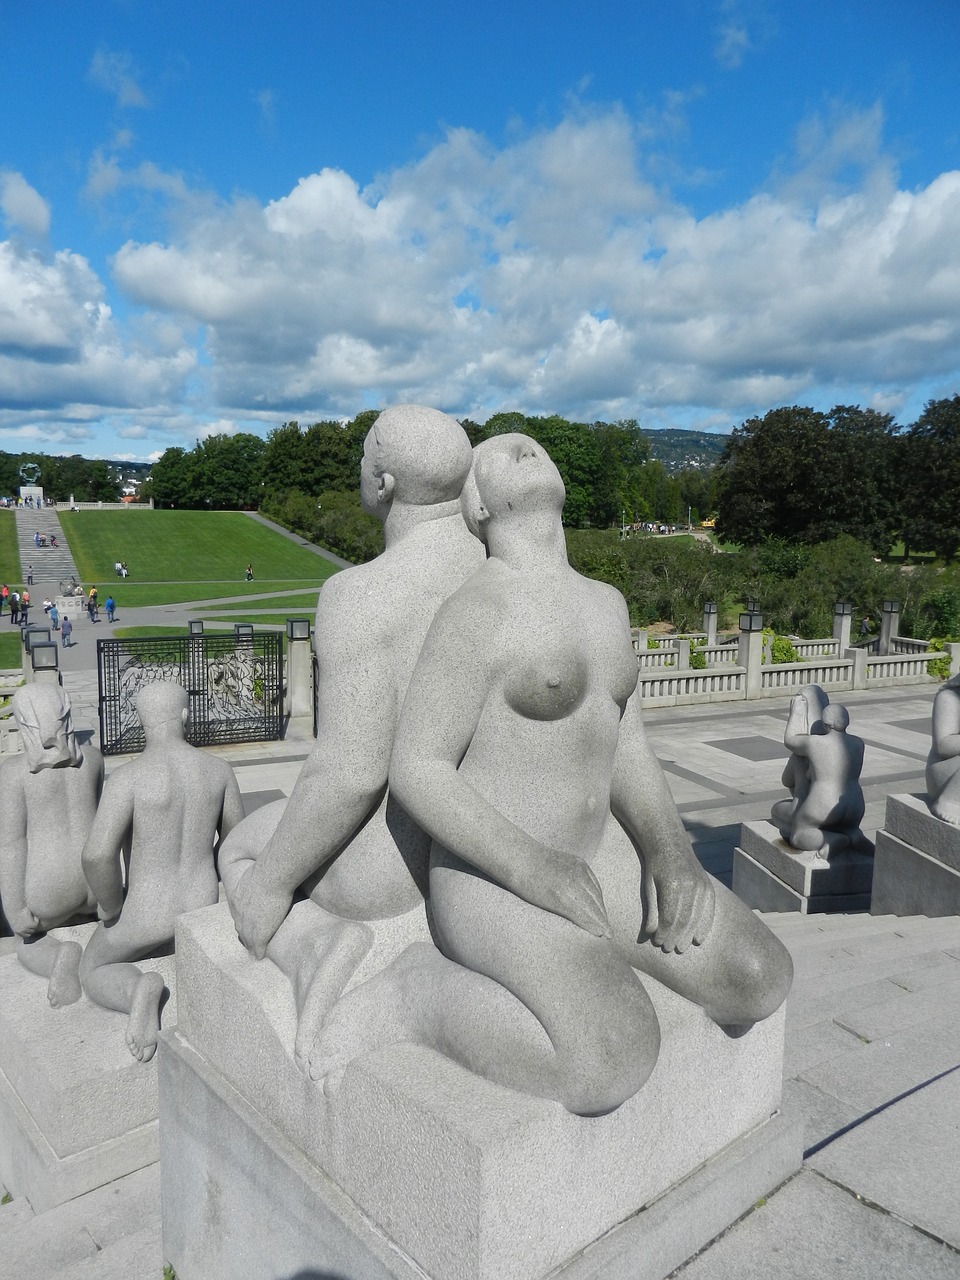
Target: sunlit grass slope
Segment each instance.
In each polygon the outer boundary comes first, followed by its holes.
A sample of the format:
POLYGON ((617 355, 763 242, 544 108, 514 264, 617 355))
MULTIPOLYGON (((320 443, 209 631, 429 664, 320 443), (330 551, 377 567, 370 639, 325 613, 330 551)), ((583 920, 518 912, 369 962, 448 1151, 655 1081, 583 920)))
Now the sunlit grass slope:
MULTIPOLYGON (((131 575, 122 586, 154 583, 215 583, 224 589, 217 594, 237 594, 274 589, 282 585, 318 584, 332 573, 335 567, 311 552, 239 512, 161 511, 102 511, 62 512, 59 517, 83 582, 105 582, 115 578, 115 564, 118 559, 127 562, 131 575), (257 581, 246 584, 244 574, 247 563, 252 563, 257 581)), ((196 592, 196 599, 209 594, 205 590, 196 592)))

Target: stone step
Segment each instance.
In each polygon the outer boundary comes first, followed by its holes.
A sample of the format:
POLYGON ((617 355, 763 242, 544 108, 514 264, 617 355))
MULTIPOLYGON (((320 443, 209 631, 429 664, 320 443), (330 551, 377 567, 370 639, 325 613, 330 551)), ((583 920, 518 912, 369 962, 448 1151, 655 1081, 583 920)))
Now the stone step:
POLYGON ((3 1228, 3 1215, 12 1205, 0 1210, 0 1275, 45 1280, 84 1276, 138 1280, 161 1275, 159 1164, 154 1164, 66 1203, 3 1228), (116 1269, 99 1270, 101 1264, 111 1266, 116 1261, 116 1269), (146 1259, 146 1268, 140 1265, 140 1258, 146 1259))
POLYGON ((32 1276, 30 1280, 161 1280, 163 1263, 160 1222, 101 1249, 96 1254, 42 1277, 32 1276))
POLYGON ((923 928, 906 922, 898 927, 889 926, 857 935, 822 935, 817 938, 800 938, 785 940, 797 965, 822 956, 868 957, 891 948, 925 944, 930 947, 960 945, 960 917, 942 917, 938 920, 925 921, 923 928))
MULTIPOLYGON (((20 1196, 12 1199, 5 1205, 0 1205, 0 1243, 2 1243, 4 1233, 11 1231, 25 1222, 34 1217, 34 1211, 25 1197, 20 1196)), ((0 1198, 7 1193, 4 1188, 0 1188, 0 1198)), ((16 939, 11 939, 15 944, 16 939)))
POLYGON ((960 961, 943 951, 929 950, 906 956, 900 954, 882 959, 852 971, 847 969, 828 971, 804 982, 803 977, 796 981, 787 1002, 787 1026, 795 1030, 819 1021, 830 1013, 856 1007, 858 1002, 864 1008, 895 998, 904 993, 943 985, 960 984, 960 961))

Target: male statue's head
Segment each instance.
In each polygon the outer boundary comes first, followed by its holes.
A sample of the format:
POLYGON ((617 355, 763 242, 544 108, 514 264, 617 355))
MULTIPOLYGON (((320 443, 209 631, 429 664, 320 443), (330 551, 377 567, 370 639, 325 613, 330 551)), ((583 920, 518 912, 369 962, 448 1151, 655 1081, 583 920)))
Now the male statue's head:
POLYGON ((133 700, 136 711, 148 739, 162 732, 171 733, 175 736, 183 738, 189 714, 189 704, 187 691, 182 685, 169 681, 157 681, 143 685, 135 694, 133 700))
POLYGON ((849 715, 845 706, 831 703, 824 710, 822 716, 822 723, 829 729, 833 729, 842 732, 846 730, 849 724, 849 715))
POLYGON ((470 473, 463 487, 461 506, 465 522, 475 536, 485 541, 484 530, 491 518, 545 511, 560 516, 565 498, 565 488, 558 469, 545 449, 530 437, 516 432, 491 437, 476 446, 470 473))
POLYGON ((76 766, 82 762, 82 754, 72 725, 71 708, 68 696, 58 684, 31 683, 18 690, 12 700, 13 715, 18 725, 29 771, 34 774, 44 769, 76 766))
POLYGON ((458 500, 471 464, 472 450, 466 433, 455 419, 437 410, 417 405, 398 405, 383 411, 372 425, 365 440, 361 472, 361 500, 365 511, 384 520, 394 502, 421 508, 458 500))

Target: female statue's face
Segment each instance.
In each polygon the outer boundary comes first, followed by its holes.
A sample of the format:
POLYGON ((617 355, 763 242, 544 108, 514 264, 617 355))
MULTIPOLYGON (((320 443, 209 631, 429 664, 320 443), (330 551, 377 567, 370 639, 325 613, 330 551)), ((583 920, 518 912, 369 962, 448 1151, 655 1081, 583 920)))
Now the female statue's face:
POLYGON ((489 517, 515 510, 527 512, 549 505, 561 511, 565 495, 565 489, 558 470, 546 451, 532 439, 522 434, 505 434, 485 441, 477 447, 474 465, 474 477, 480 502, 489 517))

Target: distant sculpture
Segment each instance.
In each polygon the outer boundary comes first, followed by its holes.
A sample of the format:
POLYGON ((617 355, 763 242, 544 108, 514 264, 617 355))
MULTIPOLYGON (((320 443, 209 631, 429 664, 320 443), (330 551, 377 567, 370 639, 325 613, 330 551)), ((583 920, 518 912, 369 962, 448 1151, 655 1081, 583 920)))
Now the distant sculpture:
POLYGON ((77 942, 57 940, 47 932, 79 916, 92 916, 97 905, 82 872, 81 854, 94 820, 103 781, 103 760, 94 746, 81 750, 72 724, 70 700, 59 685, 32 683, 15 692, 11 705, 25 751, 0 765, 0 791, 3 806, 0 818, 0 897, 13 930, 19 937, 17 952, 20 962, 31 972, 48 979, 47 997, 53 1007, 74 1003, 81 994, 79 971, 81 948, 77 942))
POLYGON ((932 743, 926 766, 926 781, 929 808, 935 816, 955 825, 960 825, 960 674, 946 681, 935 697, 932 716, 932 743))
POLYGON ((558 470, 540 445, 522 435, 501 435, 478 444, 462 501, 467 524, 486 544, 490 559, 439 610, 424 644, 400 717, 389 775, 392 794, 433 838, 430 867, 431 916, 440 948, 416 943, 384 970, 342 997, 327 1017, 311 1067, 331 1094, 353 1058, 397 1040, 425 1044, 495 1083, 559 1102, 570 1111, 590 1116, 615 1109, 639 1090, 656 1064, 661 1039, 657 1017, 637 971, 650 974, 703 1007, 716 1022, 737 1032, 774 1012, 788 992, 793 970, 788 952, 751 911, 700 868, 643 727, 626 604, 613 587, 579 576, 567 563, 561 516, 565 493, 558 470))
POLYGON ((792 753, 781 780, 791 790, 791 799, 775 802, 770 815, 786 841, 797 851, 815 851, 826 857, 848 849, 873 854, 873 846, 859 827, 866 809, 859 780, 864 758, 864 741, 847 731, 849 716, 845 707, 831 703, 819 685, 808 685, 792 699, 783 742, 792 753))
POLYGON ((183 737, 188 715, 188 695, 183 687, 168 681, 144 685, 135 696, 135 705, 145 733, 145 748, 141 756, 112 773, 105 785, 96 822, 83 851, 83 869, 95 896, 101 922, 84 950, 79 970, 84 992, 96 1004, 130 1014, 125 1038, 134 1058, 148 1062, 156 1050, 163 979, 157 972, 143 972, 132 962, 160 951, 173 941, 175 916, 216 902, 219 894, 214 845, 218 832, 222 840, 243 818, 242 801, 233 771, 227 763, 188 744, 183 737))
POLYGON ((294 1054, 305 1071, 324 1016, 373 942, 367 921, 402 915, 421 905, 427 888, 428 839, 387 791, 387 773, 394 734, 409 677, 436 609, 483 562, 484 550, 463 524, 460 494, 473 454, 466 434, 453 418, 432 409, 403 404, 380 413, 366 437, 359 481, 364 509, 383 520, 386 550, 373 561, 341 572, 326 581, 319 596, 314 642, 319 666, 316 695, 318 738, 288 801, 265 806, 247 818, 225 843, 220 856, 221 873, 240 939, 258 959, 265 955, 289 975, 299 1018, 294 1054))

